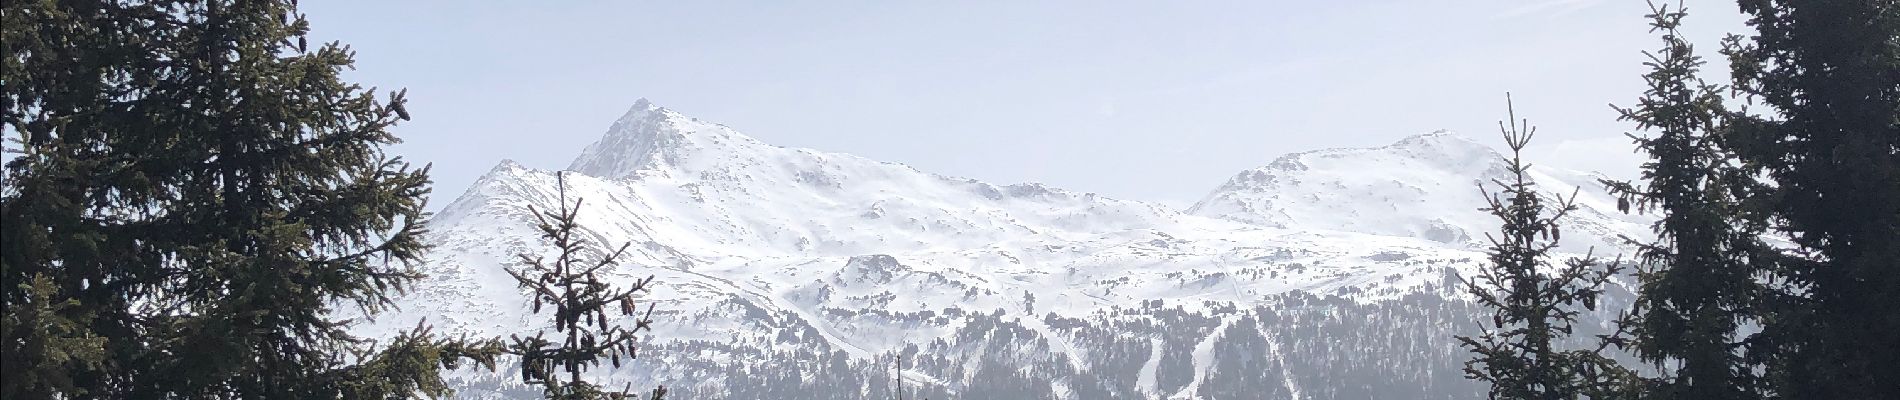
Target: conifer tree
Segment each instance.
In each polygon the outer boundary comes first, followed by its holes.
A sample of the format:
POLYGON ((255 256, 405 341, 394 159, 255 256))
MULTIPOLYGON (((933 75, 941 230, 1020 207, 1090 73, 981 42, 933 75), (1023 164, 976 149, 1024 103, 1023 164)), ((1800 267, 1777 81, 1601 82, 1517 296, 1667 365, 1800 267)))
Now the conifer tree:
POLYGON ((59 290, 45 274, 36 274, 14 289, 24 292, 20 298, 8 297, 5 319, 0 319, 0 332, 4 332, 5 357, 0 362, 5 374, 0 393, 7 398, 36 398, 81 397, 92 393, 84 389, 89 386, 73 380, 78 372, 102 369, 104 338, 93 334, 83 323, 91 317, 77 300, 69 298, 54 300, 59 290))
POLYGON ((1527 121, 1519 122, 1511 109, 1509 126, 1502 122, 1499 127, 1512 153, 1508 163, 1511 180, 1493 182, 1501 188, 1499 194, 1487 194, 1487 211, 1502 222, 1499 235, 1485 234, 1492 244, 1487 252, 1489 263, 1463 284, 1478 304, 1492 310, 1490 325, 1477 337, 1458 336, 1460 343, 1476 354, 1465 366, 1467 377, 1488 382, 1490 399, 1543 400, 1602 398, 1627 390, 1628 373, 1600 354, 1602 348, 1571 350, 1559 349, 1558 342, 1570 335, 1579 310, 1594 310, 1603 285, 1621 269, 1618 262, 1604 263, 1588 255, 1566 260, 1561 267, 1549 262, 1562 232, 1557 221, 1576 209, 1574 192, 1567 197, 1558 195, 1548 200, 1537 192, 1521 153, 1535 132, 1527 121))
POLYGON ((1774 233, 1792 240, 1791 249, 1777 252, 1762 278, 1776 285, 1756 306, 1765 314, 1761 333, 1746 340, 1748 358, 1765 366, 1767 392, 1778 399, 1856 399, 1889 398, 1900 391, 1900 301, 1900 5, 1892 0, 1838 0, 1828 1, 1740 0, 1739 6, 1754 34, 1748 37, 1729 36, 1723 51, 1730 58, 1735 90, 1768 110, 1737 119, 1724 138, 1749 173, 1764 177, 1769 188, 1748 193, 1743 208, 1765 213, 1774 233))
POLYGON ((438 372, 468 359, 487 364, 500 349, 500 342, 445 339, 420 328, 381 346, 352 336, 338 305, 369 316, 391 305, 390 298, 419 277, 413 266, 424 250, 420 222, 429 182, 426 171, 384 154, 381 147, 398 141, 389 128, 407 116, 400 91, 384 99, 337 76, 352 64, 350 50, 335 43, 310 47, 305 38, 309 24, 290 1, 161 0, 147 1, 8 1, 0 6, 0 127, 18 139, 9 144, 0 210, 0 295, 7 304, 0 345, 6 365, 0 398, 367 398, 449 394, 438 372))
MULTIPOLYGON (((634 320, 634 327, 628 328, 610 320, 610 314, 617 312, 622 316, 633 316, 638 311, 634 295, 651 291, 654 276, 632 280, 631 285, 620 289, 604 279, 632 243, 627 243, 590 261, 587 253, 595 251, 580 234, 576 218, 582 199, 568 200, 563 175, 557 173, 557 208, 549 210, 530 209, 536 217, 543 238, 551 242, 555 253, 552 259, 530 253, 518 254, 522 266, 506 270, 530 294, 533 312, 540 313, 545 306, 552 306, 551 325, 558 339, 548 340, 545 329, 530 337, 512 336, 509 353, 521 356, 523 381, 541 385, 547 398, 569 400, 635 398, 630 389, 608 390, 584 378, 582 373, 606 360, 617 369, 636 356, 636 335, 651 328, 652 305, 634 320)), ((652 390, 649 399, 660 400, 666 392, 665 386, 652 390)))
POLYGON ((1652 136, 1629 135, 1650 160, 1642 166, 1642 183, 1606 182, 1623 212, 1655 212, 1661 215, 1653 227, 1658 239, 1653 243, 1636 243, 1640 285, 1636 303, 1623 323, 1632 340, 1623 344, 1647 362, 1668 372, 1645 390, 1650 399, 1759 399, 1757 376, 1743 357, 1738 329, 1757 320, 1754 298, 1763 290, 1754 278, 1759 268, 1755 256, 1765 250, 1762 221, 1745 217, 1734 190, 1753 186, 1753 180, 1721 142, 1730 114, 1723 106, 1722 87, 1706 83, 1696 75, 1704 63, 1677 29, 1686 15, 1684 8, 1652 3, 1651 31, 1660 32, 1664 45, 1657 53, 1645 52, 1651 71, 1643 76, 1649 87, 1634 108, 1617 108, 1623 120, 1636 122, 1638 130, 1653 132, 1652 136))

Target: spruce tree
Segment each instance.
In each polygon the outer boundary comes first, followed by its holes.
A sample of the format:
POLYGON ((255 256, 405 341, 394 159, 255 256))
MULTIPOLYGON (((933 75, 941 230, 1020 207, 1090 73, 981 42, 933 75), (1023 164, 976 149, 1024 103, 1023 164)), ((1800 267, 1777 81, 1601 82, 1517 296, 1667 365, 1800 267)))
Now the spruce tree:
POLYGON ((407 116, 400 91, 384 99, 337 76, 352 64, 350 50, 336 43, 310 47, 305 38, 309 25, 291 1, 156 0, 152 1, 7 1, 3 7, 0 125, 13 136, 0 201, 0 294, 8 304, 4 322, 5 377, 0 398, 375 398, 447 395, 439 370, 469 359, 488 364, 499 351, 500 342, 445 339, 421 328, 379 345, 351 335, 335 306, 372 316, 419 275, 412 267, 424 250, 420 221, 429 182, 426 171, 384 154, 383 146, 398 142, 389 129, 407 116))
MULTIPOLYGON (((521 357, 523 381, 541 385, 547 398, 569 400, 635 398, 630 389, 608 390, 584 378, 582 373, 606 360, 617 369, 636 356, 636 335, 651 328, 652 306, 633 320, 634 326, 629 328, 610 320, 610 314, 633 316, 637 311, 634 295, 651 291, 654 276, 633 280, 626 288, 617 287, 605 279, 631 244, 627 243, 610 252, 592 258, 588 253, 596 252, 580 234, 576 218, 582 199, 568 200, 564 175, 557 173, 557 207, 551 210, 529 209, 536 217, 542 237, 553 244, 553 259, 531 253, 517 254, 522 266, 505 270, 528 292, 534 313, 539 313, 547 306, 551 306, 551 327, 558 338, 549 340, 544 329, 529 337, 512 336, 508 352, 521 357)), ((651 391, 649 399, 662 399, 667 390, 662 386, 651 391)))
POLYGON ((1594 257, 1569 258, 1560 266, 1550 263, 1562 231, 1557 221, 1576 210, 1575 195, 1543 197, 1529 178, 1529 164, 1522 159, 1522 151, 1535 133, 1527 121, 1519 122, 1511 109, 1509 126, 1501 121, 1500 128, 1512 155, 1508 161, 1509 180, 1495 181, 1501 192, 1487 195, 1487 210, 1502 223, 1498 235, 1485 234, 1492 244, 1487 252, 1489 263, 1463 284, 1479 305, 1491 309, 1490 325, 1477 337, 1460 336, 1456 338, 1476 355, 1464 367, 1468 378, 1488 382, 1490 399, 1559 400, 1599 398, 1624 391, 1628 373, 1600 354, 1603 348, 1570 350, 1558 348, 1558 343, 1570 334, 1579 310, 1594 310, 1603 285, 1620 270, 1619 262, 1604 263, 1594 257))
POLYGON ((6 398, 35 398, 82 397, 92 393, 84 389, 90 386, 74 380, 79 371, 95 371, 102 368, 104 338, 93 334, 83 324, 90 316, 78 301, 70 298, 54 299, 59 290, 45 274, 38 274, 14 289, 24 291, 22 299, 8 298, 6 314, 0 321, 0 332, 4 332, 5 358, 0 360, 0 368, 5 369, 4 382, 0 382, 0 392, 6 398))
POLYGON ((1686 10, 1652 3, 1651 30, 1662 34, 1663 46, 1656 52, 1645 52, 1651 71, 1643 76, 1649 88, 1633 108, 1617 108, 1622 120, 1635 122, 1638 130, 1652 132, 1652 136, 1629 135, 1650 160, 1642 166, 1642 183, 1606 182, 1624 212, 1655 212, 1661 216, 1653 226, 1658 241, 1651 243, 1636 243, 1640 285, 1635 303, 1623 325, 1631 340, 1624 344, 1645 361, 1668 372, 1645 390, 1652 399, 1758 399, 1756 374, 1743 357, 1738 329, 1757 320, 1752 304, 1762 289, 1755 279, 1758 268, 1755 256, 1766 249, 1760 237, 1764 228, 1758 219, 1746 218, 1734 190, 1751 186, 1753 181, 1721 142, 1730 114, 1723 106, 1722 87, 1706 83, 1696 75, 1704 63, 1678 30, 1686 10))
POLYGON ((1892 398, 1900 387, 1900 281, 1900 4, 1892 0, 1833 0, 1829 1, 1741 0, 1739 6, 1754 34, 1747 37, 1731 36, 1725 43, 1737 91, 1768 110, 1738 119, 1724 140, 1738 155, 1747 171, 1768 180, 1770 188, 1748 193, 1743 207, 1766 214, 1774 232, 1792 241, 1788 249, 1776 253, 1763 278, 1777 285, 1757 305, 1765 314, 1761 333, 1746 341, 1748 358, 1765 366, 1769 394, 1781 399, 1853 399, 1892 398))

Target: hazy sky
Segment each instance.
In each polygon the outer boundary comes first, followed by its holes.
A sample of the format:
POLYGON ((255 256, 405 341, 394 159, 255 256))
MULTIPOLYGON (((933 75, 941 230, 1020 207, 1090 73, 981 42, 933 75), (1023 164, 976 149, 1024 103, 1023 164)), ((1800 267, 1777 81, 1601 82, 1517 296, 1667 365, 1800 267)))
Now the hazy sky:
MULTIPOLYGON (((873 1, 782 2, 392 1, 303 1, 318 40, 341 40, 357 50, 357 70, 347 76, 367 85, 408 88, 414 120, 398 126, 400 155, 435 164, 436 208, 444 205, 504 157, 541 169, 562 169, 638 98, 734 128, 768 143, 852 154, 1000 184, 1034 181, 1121 198, 1190 204, 1240 170, 1265 164, 1283 153, 1331 147, 1373 146, 1444 128, 1495 144, 1506 91, 1514 92, 1518 113, 1540 127, 1542 163, 1593 169, 1634 168, 1611 104, 1630 104, 1642 91, 1642 53, 1660 43, 1647 29, 1647 4, 1632 0, 1259 1, 1125 2, 1113 1, 953 2, 873 1), (1551 157, 1551 148, 1583 149, 1551 157)), ((1711 58, 1720 35, 1742 29, 1733 1, 1691 1, 1688 33, 1711 58)))

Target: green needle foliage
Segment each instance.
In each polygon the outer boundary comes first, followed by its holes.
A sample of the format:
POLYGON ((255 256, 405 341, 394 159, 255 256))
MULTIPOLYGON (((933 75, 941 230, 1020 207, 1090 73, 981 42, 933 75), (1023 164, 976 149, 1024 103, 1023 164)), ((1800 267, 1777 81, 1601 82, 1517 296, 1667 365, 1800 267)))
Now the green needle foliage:
POLYGON ((1478 304, 1492 310, 1490 325, 1477 337, 1458 336, 1459 343, 1476 354, 1464 369, 1469 378, 1488 382, 1490 399, 1535 400, 1564 400, 1603 397, 1623 390, 1628 373, 1600 354, 1602 348, 1583 350, 1564 350, 1555 345, 1570 334, 1579 309, 1594 311, 1604 284, 1621 269, 1618 262, 1605 263, 1589 256, 1567 259, 1561 267, 1550 263, 1551 253, 1561 238, 1560 219, 1576 210, 1575 195, 1554 197, 1554 204, 1539 194, 1528 177, 1530 165, 1524 162, 1520 154, 1535 133, 1527 121, 1518 122, 1512 109, 1508 128, 1502 121, 1499 126, 1512 153, 1507 166, 1512 175, 1509 181, 1496 181, 1501 193, 1487 195, 1488 211, 1502 222, 1500 235, 1486 234, 1492 245, 1487 252, 1490 263, 1474 277, 1463 282, 1478 304))
MULTIPOLYGON (((1900 3, 1890 0, 1740 0, 1739 5, 1755 34, 1728 36, 1723 47, 1735 83, 1730 87, 1708 84, 1695 77, 1703 63, 1677 29, 1685 15, 1681 7, 1653 6, 1652 27, 1665 40, 1662 50, 1649 54, 1648 88, 1636 106, 1617 110, 1649 136, 1631 136, 1648 157, 1640 183, 1607 182, 1625 211, 1660 213, 1655 243, 1637 243, 1640 264, 1638 298, 1610 343, 1629 349, 1663 373, 1654 378, 1614 377, 1624 389, 1603 396, 1664 399, 1891 399, 1900 386, 1900 268, 1900 126, 1900 3), (1728 109, 1724 88, 1747 104, 1767 106, 1766 112, 1728 109)), ((1484 356, 1472 376, 1494 382, 1494 396, 1523 398, 1551 393, 1544 381, 1565 379, 1563 368, 1552 369, 1519 346, 1508 352, 1476 345, 1484 356), (1537 382, 1524 388, 1495 383, 1528 381, 1537 382)), ((1481 298, 1485 303, 1504 310, 1517 310, 1515 302, 1481 298)), ((1522 342, 1538 348, 1528 332, 1522 342)), ((1520 320, 1506 317, 1497 326, 1520 320)))
POLYGON ((1900 387, 1900 235, 1900 2, 1889 0, 1743 0, 1738 3, 1754 35, 1729 37, 1722 52, 1729 57, 1736 91, 1768 111, 1739 118, 1724 139, 1748 173, 1767 181, 1767 188, 1749 192, 1743 207, 1765 213, 1773 232, 1791 241, 1791 245, 1773 255, 1763 279, 1775 284, 1757 305, 1764 314, 1761 333, 1746 341, 1748 358, 1765 369, 1767 393, 1777 399, 1856 399, 1893 398, 1900 387))
POLYGON ((423 327, 380 347, 350 334, 336 307, 373 316, 420 275, 413 267, 424 251, 420 221, 430 182, 426 171, 384 154, 382 147, 399 141, 389 129, 407 117, 401 91, 382 98, 337 76, 353 63, 349 49, 334 43, 310 47, 305 38, 309 25, 291 1, 172 0, 168 1, 10 1, 1 6, 0 125, 12 137, 0 202, 0 293, 7 305, 0 343, 6 365, 0 398, 380 398, 448 395, 439 371, 470 358, 487 365, 500 350, 499 341, 442 340, 423 327))
POLYGON ((1638 130, 1652 131, 1653 136, 1629 135, 1650 160, 1642 166, 1642 183, 1606 182, 1623 212, 1659 212, 1660 218, 1653 226, 1658 242, 1636 244, 1640 264, 1638 298, 1624 324, 1632 339, 1623 343, 1645 361, 1668 371, 1645 392, 1656 399, 1757 399, 1758 377, 1743 357, 1738 330, 1759 318, 1752 306, 1764 289, 1754 278, 1760 270, 1759 255, 1768 249, 1761 239, 1766 224, 1741 206, 1738 196, 1756 184, 1722 142, 1732 114, 1723 107, 1722 87, 1706 83, 1696 76, 1704 63, 1677 30, 1686 14, 1683 8, 1652 4, 1652 31, 1661 32, 1664 45, 1658 52, 1648 52, 1650 72, 1644 76, 1649 88, 1634 108, 1617 108, 1623 120, 1636 122, 1638 130))
MULTIPOLYGON (((533 312, 540 313, 545 306, 552 306, 552 329, 560 338, 552 341, 544 337, 548 332, 543 330, 530 337, 512 336, 509 352, 521 357, 523 381, 541 385, 548 399, 617 399, 636 398, 629 387, 616 391, 605 390, 581 376, 585 371, 607 360, 616 368, 635 357, 637 333, 651 329, 652 305, 635 320, 632 329, 610 321, 610 313, 631 316, 636 314, 635 294, 651 291, 654 276, 634 280, 630 286, 621 289, 602 279, 629 247, 629 243, 591 261, 587 260, 588 241, 576 236, 579 226, 576 219, 582 199, 568 202, 563 175, 557 175, 558 208, 551 210, 532 209, 543 237, 552 243, 556 254, 552 259, 529 253, 518 254, 522 266, 506 270, 525 289, 529 290, 533 312)), ((650 399, 660 400, 667 390, 662 386, 650 392, 650 399)))

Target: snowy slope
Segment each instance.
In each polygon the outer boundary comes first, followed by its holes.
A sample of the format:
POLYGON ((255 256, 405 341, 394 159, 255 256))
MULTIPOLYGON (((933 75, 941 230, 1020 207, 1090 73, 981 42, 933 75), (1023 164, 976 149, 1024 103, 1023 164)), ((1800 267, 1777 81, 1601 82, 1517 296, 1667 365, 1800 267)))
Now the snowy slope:
MULTIPOLYGON (((1190 214, 1270 226, 1346 231, 1418 238, 1479 249, 1488 244, 1482 233, 1496 230, 1496 219, 1483 210, 1487 193, 1495 193, 1498 183, 1510 176, 1505 157, 1490 147, 1460 135, 1441 131, 1407 138, 1388 146, 1362 149, 1329 149, 1286 155, 1265 166, 1241 172, 1188 210, 1190 214)), ((1541 168, 1533 163, 1532 176, 1541 190, 1553 196, 1569 196, 1575 190, 1580 208, 1568 223, 1587 235, 1569 235, 1566 248, 1613 247, 1624 236, 1642 237, 1648 231, 1642 218, 1622 215, 1614 210, 1614 198, 1603 190, 1599 174, 1541 168)))
MULTIPOLYGON (((1481 211, 1477 181, 1496 177, 1502 167, 1494 151, 1453 134, 1428 134, 1376 149, 1340 149, 1287 155, 1267 166, 1243 172, 1187 212, 1033 184, 999 185, 926 173, 900 164, 762 143, 730 129, 653 105, 642 99, 563 172, 569 196, 584 199, 580 222, 595 243, 635 245, 616 273, 623 281, 656 274, 662 285, 652 298, 663 314, 645 362, 605 375, 643 385, 663 381, 701 397, 747 398, 747 393, 814 393, 824 385, 854 387, 852 381, 800 380, 795 385, 768 379, 748 365, 804 360, 786 367, 829 377, 876 377, 883 359, 901 352, 918 361, 905 378, 931 393, 977 395, 1023 375, 1047 387, 1018 389, 1066 398, 1196 396, 1240 383, 1223 374, 1218 348, 1245 343, 1246 335, 1215 334, 1236 323, 1261 323, 1291 309, 1288 296, 1323 295, 1371 307, 1457 297, 1454 277, 1482 260, 1477 241, 1493 222, 1481 211), (1207 318, 1217 322, 1172 334, 1155 322, 1207 318), (1193 365, 1170 368, 1185 356, 1193 365), (1109 325, 1131 330, 1108 334, 1109 325)), ((385 336, 424 318, 443 329, 487 336, 526 333, 539 322, 502 268, 516 253, 544 251, 527 207, 554 205, 557 172, 534 170, 504 160, 429 222, 435 247, 424 267, 431 277, 401 301, 401 309, 360 328, 367 335, 385 336)), ((1604 245, 1617 234, 1640 234, 1642 220, 1597 211, 1608 204, 1586 173, 1539 169, 1538 182, 1560 187, 1585 186, 1586 208, 1572 220, 1579 246, 1604 245)), ((1278 362, 1280 385, 1298 385, 1301 374, 1324 375, 1318 368, 1360 368, 1329 355, 1322 361, 1278 362)), ((1300 354, 1301 336, 1303 331, 1287 326, 1258 329, 1275 354, 1300 354)), ((507 374, 465 376, 473 393, 503 396, 507 374)), ((1392 329, 1454 329, 1435 322, 1392 329)), ((1307 384, 1287 393, 1326 393, 1307 384)), ((1434 311, 1415 318, 1444 318, 1454 311, 1434 311)))

